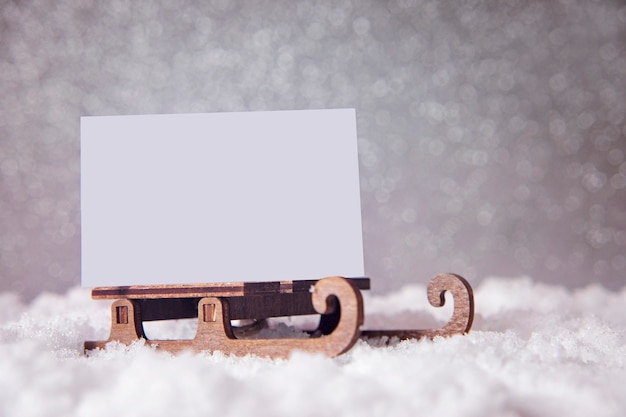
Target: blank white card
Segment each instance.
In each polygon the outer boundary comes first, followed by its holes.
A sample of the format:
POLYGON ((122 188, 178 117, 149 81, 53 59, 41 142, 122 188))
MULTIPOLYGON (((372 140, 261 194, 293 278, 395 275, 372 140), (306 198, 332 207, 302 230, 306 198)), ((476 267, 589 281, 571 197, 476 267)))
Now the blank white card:
POLYGON ((359 179, 355 113, 353 109, 92 117, 81 117, 81 163, 82 285, 87 287, 102 286, 271 281, 313 279, 334 275, 357 277, 364 275, 359 179))

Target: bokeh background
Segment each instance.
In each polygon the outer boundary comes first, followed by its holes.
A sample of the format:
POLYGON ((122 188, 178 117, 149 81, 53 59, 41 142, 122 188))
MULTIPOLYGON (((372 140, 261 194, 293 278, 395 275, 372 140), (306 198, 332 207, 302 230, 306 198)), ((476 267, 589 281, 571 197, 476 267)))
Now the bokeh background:
POLYGON ((29 299, 43 291, 63 291, 80 283, 79 116, 351 107, 357 109, 366 272, 373 280, 373 291, 388 292, 410 282, 427 282, 433 274, 444 271, 460 273, 476 284, 488 276, 529 276, 535 280, 574 287, 597 283, 616 290, 626 283, 626 4, 621 1, 562 0, 558 1, 290 1, 190 1, 0 0, 0 291, 14 291, 29 299))

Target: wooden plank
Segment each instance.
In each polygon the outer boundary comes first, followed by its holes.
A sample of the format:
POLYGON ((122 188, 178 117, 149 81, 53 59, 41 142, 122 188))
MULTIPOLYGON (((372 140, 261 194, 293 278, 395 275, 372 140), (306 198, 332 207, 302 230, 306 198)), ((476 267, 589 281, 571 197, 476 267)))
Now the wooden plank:
MULTIPOLYGON (((102 287, 92 288, 92 299, 157 299, 180 298, 227 297, 238 297, 252 295, 279 294, 301 292, 309 292, 318 280, 298 280, 294 281, 257 282, 235 283, 180 284, 172 285, 128 286, 102 287)), ((359 290, 366 290, 370 288, 370 278, 348 278, 359 290)))
POLYGON ((198 304, 201 298, 167 298, 165 299, 139 299, 135 301, 140 307, 142 321, 147 321, 168 320, 194 318, 198 316, 198 304))
MULTIPOLYGON (((312 304, 310 293, 299 292, 295 293, 260 295, 235 297, 219 297, 228 302, 231 320, 250 319, 263 319, 273 317, 279 317, 301 315, 318 314, 312 304)), ((151 321, 193 318, 197 317, 200 298, 166 298, 162 299, 142 299, 134 300, 140 305, 142 322, 151 321)))
POLYGON ((133 286, 95 287, 92 290, 92 299, 156 299, 179 298, 201 298, 207 296, 244 296, 244 290, 243 283, 214 283, 212 284, 189 284, 167 285, 133 286))
POLYGON ((312 302, 310 293, 306 292, 298 292, 296 293, 281 294, 259 295, 240 297, 229 297, 224 299, 228 302, 231 319, 261 319, 273 317, 280 317, 302 315, 319 314, 314 308, 312 302))

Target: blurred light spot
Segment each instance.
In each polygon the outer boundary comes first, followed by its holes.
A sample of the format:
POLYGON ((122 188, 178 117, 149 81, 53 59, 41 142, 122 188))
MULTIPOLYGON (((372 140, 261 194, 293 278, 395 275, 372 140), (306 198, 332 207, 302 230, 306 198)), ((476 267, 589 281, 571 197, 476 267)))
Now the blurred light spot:
POLYGON ((517 115, 515 115, 509 120, 509 124, 510 128, 513 133, 518 133, 522 132, 527 125, 527 121, 521 117, 517 115))
POLYGON ((62 274, 63 270, 61 266, 57 263, 51 263, 48 267, 48 273, 51 277, 55 278, 59 278, 62 274))
POLYGON ((525 159, 520 161, 519 161, 516 166, 516 173, 522 177, 527 178, 531 176, 532 172, 532 167, 531 162, 525 159))
POLYGON ((609 107, 615 105, 618 97, 613 86, 611 85, 607 85, 607 86, 601 89, 599 94, 601 99, 602 103, 609 107))
POLYGON ((587 129, 591 127, 595 121, 595 117, 591 111, 583 111, 577 116, 576 121, 578 127, 582 129, 587 129))
POLYGON ((353 20, 353 29, 354 31, 357 35, 362 36, 367 35, 370 29, 370 23, 368 19, 364 17, 357 17, 357 18, 353 20))
POLYGON ((405 155, 409 147, 407 143, 407 141, 402 138, 395 138, 392 143, 392 151, 397 155, 405 155))
POLYGON ((10 158, 6 158, 1 161, 0 170, 1 173, 2 171, 3 176, 13 176, 17 174, 19 168, 17 160, 10 158))
POLYGON ((571 212, 577 210, 581 205, 581 200, 580 196, 569 193, 565 200, 564 204, 564 208, 568 211, 571 212))
POLYGON ((547 211, 547 215, 550 220, 555 221, 559 220, 562 216, 563 214, 563 210, 559 205, 553 204, 548 207, 547 211))
MULTIPOLYGON (((611 108, 608 112, 606 119, 609 123, 613 124, 612 128, 616 128, 617 130, 617 125, 619 125, 623 122, 626 112, 623 104, 619 103, 617 105, 611 108)), ((625 63, 625 70, 626 68, 626 59, 624 59, 625 63)))
POLYGON ((530 250, 527 247, 523 246, 517 248, 514 252, 514 257, 520 264, 524 269, 530 269, 534 267, 535 261, 533 256, 530 250))
POLYGON ((486 119, 481 122, 481 123, 479 127, 479 131, 480 135, 484 137, 489 138, 493 136, 496 130, 496 123, 491 119, 486 119))
POLYGON ((420 110, 420 115, 425 116, 429 119, 430 122, 437 123, 442 122, 444 117, 445 109, 443 105, 439 103, 434 102, 421 103, 419 110, 420 110))
POLYGON ((422 252, 425 258, 431 259, 435 259, 438 255, 439 251, 436 245, 431 242, 424 242, 422 248, 422 252))
POLYGON ((419 101, 414 101, 410 103, 409 108, 409 112, 412 117, 417 118, 421 116, 421 109, 422 103, 419 101))
POLYGON ((398 76, 394 76, 388 83, 389 88, 390 92, 391 92, 396 95, 402 94, 405 90, 405 81, 402 77, 398 76))
POLYGON ((488 175, 485 169, 479 168, 474 170, 473 170, 467 179, 466 188, 476 189, 482 186, 488 179, 488 175))
POLYGON ((612 260, 611 261, 611 265, 614 271, 621 271, 625 269, 626 267, 626 256, 620 254, 615 256, 614 256, 612 260))
POLYGON ((384 177, 380 174, 376 174, 371 177, 370 176, 369 182, 371 186, 375 189, 379 189, 383 188, 384 184, 384 177))
POLYGON ((319 79, 320 75, 320 69, 315 65, 311 63, 307 63, 302 70, 302 74, 307 80, 312 81, 316 81, 319 79))
POLYGON ((384 97, 388 94, 389 90, 389 88, 386 81, 382 79, 378 79, 373 85, 373 92, 376 97, 380 98, 384 97))
POLYGON ((580 267, 584 262, 586 257, 585 256, 581 251, 575 251, 569 255, 568 258, 568 264, 572 270, 580 267))
POLYGON ((440 180, 440 189, 445 193, 449 195, 453 195, 457 193, 459 189, 459 187, 455 181, 454 179, 448 178, 444 178, 440 180))
POLYGON ((506 92, 510 91, 513 87, 515 85, 515 81, 514 77, 510 74, 502 74, 499 78, 497 82, 498 87, 501 91, 506 92))
POLYGON ((610 184, 613 189, 618 190, 624 189, 626 186, 626 175, 625 175, 621 173, 617 173, 611 177, 610 184))
POLYGON ((59 233, 63 240, 66 240, 72 237, 76 234, 76 227, 74 224, 70 223, 66 223, 61 226, 59 233))
POLYGON ((525 185, 521 185, 517 187, 516 187, 514 191, 514 197, 519 201, 523 203, 527 201, 530 197, 531 193, 530 194, 530 189, 525 185))
POLYGON ((574 179, 579 177, 581 175, 582 171, 582 167, 580 163, 576 162, 572 162, 566 166, 566 173, 567 177, 574 179))
POLYGON ((557 136, 561 136, 565 134, 566 130, 566 126, 564 120, 561 118, 556 118, 550 121, 550 133, 553 135, 557 136))
POLYGON ((463 209, 464 203, 463 204, 463 199, 459 197, 454 197, 450 199, 449 199, 446 205, 446 211, 451 214, 456 214, 460 213, 463 209))
POLYGON ((333 12, 328 14, 327 17, 328 21, 334 26, 338 27, 343 26, 346 20, 348 11, 341 7, 338 7, 334 8, 333 12))
POLYGON ((584 137, 577 133, 570 133, 570 134, 562 137, 562 139, 559 144, 562 151, 567 155, 574 155, 578 153, 581 147, 585 141, 584 137))
POLYGON ((453 143, 459 143, 462 141, 464 133, 463 129, 459 127, 452 127, 447 130, 446 136, 449 141, 453 143))
POLYGON ((611 241, 612 235, 610 229, 604 228, 595 229, 591 230, 587 233, 586 239, 590 246, 591 246, 595 249, 599 249, 603 247, 611 241))
POLYGON ((434 156, 438 156, 442 154, 445 150, 445 144, 441 141, 437 139, 435 139, 430 141, 428 148, 430 153, 434 156))
POLYGON ((557 270, 560 266, 561 262, 560 261, 557 257, 553 255, 549 255, 546 259, 545 261, 545 265, 548 270, 553 271, 557 270))
POLYGON ((465 164, 469 165, 478 166, 485 166, 487 163, 489 158, 487 152, 480 150, 465 150, 462 155, 462 160, 465 164))
POLYGON ((463 84, 459 89, 459 95, 461 99, 462 100, 466 103, 471 104, 475 102, 477 98, 477 92, 474 86, 473 86, 469 84, 463 84))
POLYGON ((508 150, 504 148, 499 148, 495 150, 494 155, 494 159, 497 163, 502 164, 508 164, 508 163, 510 159, 510 154, 508 150))
POLYGON ((321 40, 324 36, 326 32, 324 25, 319 21, 315 21, 309 25, 307 29, 307 35, 311 38, 315 40, 321 40))
POLYGON ((611 61, 615 59, 618 55, 618 50, 616 46, 612 43, 608 43, 606 44, 600 48, 600 57, 605 61, 611 61))
POLYGON ((384 203, 388 202, 390 196, 389 192, 382 190, 378 190, 377 192, 376 190, 375 197, 376 201, 380 203, 384 203))
POLYGON ((595 274, 598 275, 602 275, 608 272, 610 268, 609 263, 605 260, 599 260, 594 263, 593 269, 595 274))
POLYGON ((444 108, 444 119, 445 123, 449 126, 454 126, 458 125, 460 117, 460 110, 459 105, 455 102, 447 102, 444 108))
POLYGON ((442 227, 442 234, 446 236, 452 236, 457 233, 460 229, 461 225, 459 220, 455 217, 454 217, 447 220, 442 227))
POLYGON ((477 219, 478 223, 482 226, 488 226, 491 222, 493 218, 495 209, 490 205, 484 205, 479 211, 477 215, 477 219))
POLYGON ((420 241, 419 236, 416 232, 411 232, 405 236, 405 243, 410 247, 417 247, 420 241))
POLYGON ((424 162, 423 161, 423 160, 428 157, 422 151, 419 146, 414 145, 410 147, 409 154, 409 160, 412 164, 416 164, 417 165, 424 162))
POLYGON ((417 215, 416 211, 412 208, 406 208, 402 213, 402 218, 404 222, 409 223, 413 223, 416 219, 417 215))
POLYGON ((624 152, 620 149, 616 148, 608 152, 607 157, 608 162, 612 165, 616 166, 621 164, 624 160, 624 152))
POLYGON ((391 118, 390 112, 386 110, 379 110, 378 112, 377 110, 375 117, 376 123, 380 126, 386 126, 390 124, 391 118))
POLYGON ((587 191, 594 193, 599 191, 603 188, 607 181, 607 177, 604 173, 594 170, 589 172, 585 173, 582 179, 582 184, 587 191))
POLYGON ((599 135, 594 138, 594 148, 599 151, 604 152, 609 150, 612 144, 613 140, 609 137, 607 135, 603 134, 604 135, 599 135))
POLYGON ((284 70, 288 70, 294 67, 294 59, 293 55, 291 51, 282 51, 279 55, 277 59, 277 64, 280 69, 284 70))
POLYGON ((603 222, 605 218, 606 214, 606 210, 603 205, 597 204, 593 204, 589 209, 589 216, 592 221, 596 223, 594 224, 599 224, 603 222))
POLYGON ((549 82, 551 89, 557 92, 560 92, 564 90, 568 87, 568 84, 565 75, 562 73, 557 73, 550 78, 549 82))
POLYGON ((446 68, 442 68, 437 71, 435 71, 431 77, 433 84, 439 87, 443 87, 447 85, 450 80, 450 76, 446 68))
POLYGON ((567 40, 569 38, 567 34, 563 28, 557 28, 550 32, 548 36, 549 41, 555 46, 559 47, 563 45, 567 40))

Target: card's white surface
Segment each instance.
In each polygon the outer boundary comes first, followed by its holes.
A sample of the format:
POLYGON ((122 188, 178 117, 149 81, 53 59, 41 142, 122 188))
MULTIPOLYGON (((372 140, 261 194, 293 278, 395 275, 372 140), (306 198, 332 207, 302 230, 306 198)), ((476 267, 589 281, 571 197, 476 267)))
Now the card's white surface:
POLYGON ((81 117, 82 286, 143 285, 213 282, 271 281, 321 278, 331 275, 355 277, 364 275, 355 110, 351 109, 327 110, 94 117, 81 117))

